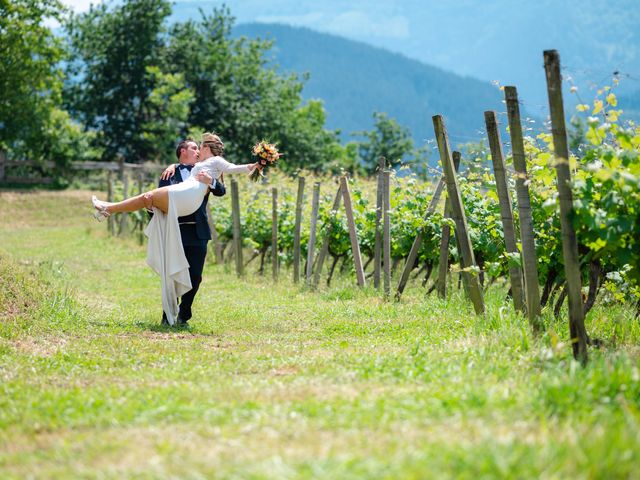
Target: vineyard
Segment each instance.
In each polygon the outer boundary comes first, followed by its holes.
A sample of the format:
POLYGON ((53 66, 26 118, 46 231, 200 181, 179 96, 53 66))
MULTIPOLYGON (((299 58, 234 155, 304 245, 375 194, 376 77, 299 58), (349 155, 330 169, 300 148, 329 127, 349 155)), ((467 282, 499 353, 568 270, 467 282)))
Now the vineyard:
MULTIPOLYGON (((569 160, 572 177, 573 208, 572 223, 577 233, 584 314, 597 302, 623 302, 640 311, 640 127, 624 123, 612 87, 604 86, 592 105, 579 104, 578 110, 583 111, 588 128, 575 144, 569 160)), ((392 173, 389 214, 391 272, 396 279, 407 260, 418 231, 424 236, 416 259, 411 266, 413 281, 419 282, 427 294, 436 290, 443 230, 456 225, 445 213, 443 194, 434 211, 425 217, 442 173, 434 171, 433 181, 421 181, 406 168, 392 173)), ((559 317, 568 294, 563 264, 559 199, 557 190, 552 135, 545 133, 523 138, 528 174, 526 181, 529 192, 542 307, 550 309, 559 317)), ((484 159, 462 158, 458 179, 476 265, 472 272, 485 290, 495 284, 508 284, 510 267, 522 267, 521 254, 507 251, 499 198, 491 166, 484 159)), ((277 257, 280 265, 293 265, 296 230, 296 180, 284 176, 273 175, 261 184, 241 183, 241 222, 243 248, 250 252, 247 265, 254 262, 256 273, 264 274, 272 261, 272 188, 278 189, 277 223, 278 241, 277 257)), ((339 186, 335 178, 314 178, 321 186, 319 209, 320 240, 328 235, 329 266, 324 281, 329 285, 336 271, 354 274, 354 260, 345 212, 333 209, 334 195, 339 186)), ((376 193, 378 186, 375 179, 349 178, 359 248, 368 278, 373 277, 376 233, 381 228, 376 193)), ((230 200, 228 196, 211 203, 212 216, 225 259, 232 255, 233 226, 230 200)), ((311 203, 307 194, 303 207, 300 239, 301 258, 307 260, 310 229, 311 203)), ((447 242, 446 261, 452 276, 463 271, 458 242, 447 242)), ((517 175, 513 167, 513 156, 506 156, 508 190, 516 191, 517 175)), ((511 209, 518 226, 518 205, 513 195, 511 209)))
POLYGON ((638 463, 640 378, 637 347, 640 330, 640 127, 626 121, 616 96, 616 82, 599 90, 592 104, 579 103, 573 121, 582 127, 566 134, 555 52, 545 52, 552 121, 540 134, 523 131, 516 88, 504 87, 506 111, 484 111, 488 149, 452 151, 443 117, 432 117, 440 163, 424 179, 407 166, 395 170, 381 157, 376 176, 294 174, 272 170, 255 184, 246 178, 228 180, 226 196, 209 199, 212 240, 193 322, 179 327, 161 326, 157 275, 144 266, 146 212, 112 215, 103 226, 89 217, 89 197, 99 188, 115 201, 155 186, 154 170, 119 167, 120 183, 112 170, 90 178, 76 191, 0 191, 0 306, 0 468, 3 478, 48 477, 179 478, 634 478, 638 463))
MULTIPOLYGON (((238 276, 248 271, 277 278, 281 268, 290 266, 294 283, 302 278, 309 287, 329 286, 336 273, 354 277, 354 285, 372 281, 377 289, 381 285, 383 218, 388 218, 388 277, 384 295, 400 299, 407 281, 419 284, 426 294, 447 295, 447 288, 463 288, 472 299, 474 281, 483 292, 495 285, 505 290, 505 301, 513 302, 515 309, 528 314, 534 330, 545 329, 537 320, 542 307, 559 317, 568 301, 569 289, 564 266, 560 202, 555 169, 563 160, 555 156, 551 132, 522 137, 515 88, 505 87, 509 116, 512 152, 504 158, 495 112, 485 112, 491 150, 467 159, 459 151, 451 154, 460 172, 455 179, 463 204, 466 232, 458 233, 444 187, 446 174, 440 169, 432 169, 431 180, 419 180, 409 167, 391 170, 381 161, 378 178, 349 177, 346 196, 340 178, 314 176, 304 171, 293 177, 273 172, 259 183, 231 181, 231 194, 211 201, 211 221, 215 231, 212 256, 218 262, 235 262, 238 276), (523 279, 525 233, 516 227, 532 228, 531 253, 535 281, 523 279), (382 205, 384 173, 390 178, 387 209, 382 205), (234 189, 239 195, 235 241, 232 199, 234 189), (472 251, 472 262, 463 259, 464 237, 468 235, 472 251), (314 212, 308 185, 313 184, 318 210, 314 212), (523 283, 537 283, 533 291, 523 292, 523 283), (516 150, 524 157, 521 165, 513 164, 516 150), (523 211, 530 216, 528 225, 519 217, 523 211), (340 206, 342 199, 350 204, 347 212, 340 206), (351 233, 347 216, 354 220, 351 233), (502 194, 497 183, 504 183, 502 194)), ((623 110, 617 106, 615 78, 611 86, 602 86, 592 104, 579 104, 575 113, 587 127, 573 138, 568 163, 571 174, 572 209, 570 217, 578 242, 581 314, 586 315, 596 302, 625 304, 640 315, 640 127, 624 120, 623 110)), ((597 346, 601 340, 586 337, 584 341, 597 346)), ((142 227, 146 217, 139 214, 137 224, 142 227)), ((441 151, 449 148, 448 143, 439 145, 441 151)))
POLYGON ((640 149, 638 52, 632 40, 640 19, 630 5, 536 5, 528 8, 472 2, 425 7, 417 2, 315 2, 312 11, 294 3, 139 0, 110 1, 12 0, 1 7, 0 144, 0 479, 48 478, 384 479, 637 478, 640 461, 640 149), (189 220, 151 216, 150 205, 184 213, 202 201, 203 168, 227 187, 223 197, 218 185, 189 220), (178 187, 148 195, 178 155, 178 187), (167 308, 187 284, 186 265, 192 289, 181 297, 176 323, 167 308), (240 168, 232 169, 217 159, 192 167, 215 151, 240 168), (563 49, 540 52, 550 40, 563 49), (103 209, 97 199, 121 203, 103 209))

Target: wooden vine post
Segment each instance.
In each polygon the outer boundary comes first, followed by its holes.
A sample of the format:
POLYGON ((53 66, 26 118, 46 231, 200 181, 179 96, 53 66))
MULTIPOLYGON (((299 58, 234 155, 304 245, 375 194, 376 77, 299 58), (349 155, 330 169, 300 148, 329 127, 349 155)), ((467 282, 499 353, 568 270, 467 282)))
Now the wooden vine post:
MULTIPOLYGON (((107 176, 107 201, 111 203, 114 202, 114 185, 113 172, 109 169, 107 176)), ((115 215, 110 215, 107 220, 108 220, 107 225, 109 233, 113 236, 115 235, 115 215)))
MULTIPOLYGON (((120 165, 120 173, 123 184, 123 200, 127 199, 129 194, 128 190, 129 188, 129 179, 124 166, 124 159, 121 158, 120 165)), ((127 227, 128 213, 124 212, 119 213, 120 217, 119 236, 126 236, 128 233, 127 227)))
POLYGON ((231 181, 232 218, 233 226, 233 243, 234 247, 233 251, 235 259, 237 277, 242 277, 244 273, 243 269, 242 246, 241 224, 240 217, 239 194, 237 180, 233 179, 231 181))
POLYGON ((313 261, 314 261, 316 237, 317 231, 317 223, 319 207, 320 189, 320 182, 316 182, 313 189, 312 208, 310 222, 310 232, 307 251, 307 262, 305 279, 308 286, 311 286, 312 281, 313 261))
MULTIPOLYGON (((440 246, 438 272, 436 287, 439 298, 446 298, 446 289, 447 275, 449 268, 449 246, 451 234, 451 227, 446 223, 442 228, 442 233, 440 246)), ((453 155, 454 168, 456 173, 458 172, 461 160, 461 153, 454 150, 453 155)), ((449 198, 447 197, 444 208, 444 218, 448 219, 452 218, 451 208, 449 198)))
POLYGON ((484 302, 476 270, 477 268, 468 230, 465 212, 460 193, 446 129, 441 115, 432 116, 441 161, 446 178, 448 197, 450 201, 454 220, 456 225, 456 233, 461 249, 462 267, 467 273, 469 295, 474 307, 476 314, 484 313, 484 302))
POLYGON ((346 175, 340 178, 341 188, 342 192, 350 238, 358 286, 363 287, 365 286, 365 279, 363 267, 358 240, 350 192, 346 175))
POLYGON ((391 282, 391 250, 390 227, 390 172, 385 169, 383 173, 383 200, 382 204, 383 210, 383 277, 384 296, 386 300, 390 297, 391 282))
POLYGON ((571 222, 573 211, 573 202, 570 184, 571 180, 568 145, 563 103, 559 54, 554 50, 546 50, 544 54, 544 61, 552 126, 553 140, 558 193, 560 205, 560 215, 564 266, 568 293, 570 333, 571 337, 574 357, 584 364, 588 361, 587 342, 587 335, 584 323, 584 316, 581 292, 581 280, 577 239, 575 230, 571 222))
POLYGON ((351 252, 353 255, 353 261, 356 272, 356 277, 359 287, 365 287, 364 270, 362 267, 362 258, 360 255, 360 246, 358 243, 358 233, 356 229, 356 221, 353 212, 353 206, 351 202, 351 193, 349 190, 349 183, 346 176, 344 174, 340 179, 340 188, 342 191, 342 199, 344 203, 344 209, 347 216, 347 225, 349 228, 349 237, 351 241, 351 252))
POLYGON ((528 184, 527 168, 518 99, 516 87, 512 86, 505 86, 505 93, 514 167, 516 174, 516 190, 519 218, 525 287, 526 309, 530 325, 535 333, 540 333, 542 329, 542 324, 540 319, 541 309, 535 240, 531 206, 528 184))
POLYGON ((222 260, 222 256, 221 247, 218 234, 214 220, 210 209, 208 205, 206 209, 207 220, 212 238, 212 242, 215 259, 215 264, 220 264, 222 260))
MULTIPOLYGON (((325 227, 325 234, 321 248, 318 257, 315 273, 314 272, 312 287, 317 288, 323 268, 324 261, 328 252, 331 233, 331 222, 325 227)), ((332 207, 332 212, 336 213, 339 208, 342 197, 342 189, 339 185, 332 207)))
POLYGON ((301 238, 301 232, 302 210, 304 190, 305 181, 305 177, 300 176, 298 179, 298 187, 296 203, 295 216, 294 239, 293 277, 294 283, 298 283, 300 278, 301 238))
MULTIPOLYGON (((518 249, 511 202, 508 186, 501 140, 495 111, 486 111, 484 114, 489 142, 498 197, 501 214, 506 251, 510 254, 519 257, 520 253, 518 249)), ((515 309, 520 312, 525 313, 524 294, 523 287, 522 272, 519 266, 510 259, 509 262, 509 271, 513 300, 515 309)))
POLYGON ((376 209, 375 232, 374 255, 374 288, 379 289, 380 285, 382 262, 382 231, 381 226, 382 220, 383 186, 383 172, 386 166, 386 159, 382 155, 378 160, 377 188, 376 195, 376 209))
MULTIPOLYGON (((399 301, 409 279, 410 273, 413 268, 418 257, 419 251, 422 245, 424 237, 424 229, 420 228, 413 243, 399 281, 395 297, 399 301)), ((434 212, 439 202, 443 190, 445 186, 445 181, 444 177, 441 177, 436 186, 432 197, 424 216, 425 221, 434 212)))
POLYGON ((271 246, 272 268, 272 277, 275 282, 278 278, 278 191, 276 187, 272 187, 272 233, 271 246))

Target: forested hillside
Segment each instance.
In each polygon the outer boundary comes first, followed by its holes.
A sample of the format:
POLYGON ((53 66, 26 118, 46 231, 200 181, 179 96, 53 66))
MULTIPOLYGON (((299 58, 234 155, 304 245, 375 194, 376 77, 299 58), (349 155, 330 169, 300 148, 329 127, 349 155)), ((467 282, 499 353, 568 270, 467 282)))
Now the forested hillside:
POLYGON ((502 108, 501 93, 497 87, 475 79, 456 75, 385 50, 336 36, 316 32, 309 29, 272 24, 245 24, 234 27, 233 34, 239 36, 267 38, 273 40, 274 44, 269 54, 283 72, 299 73, 308 72, 310 76, 303 89, 303 97, 323 99, 327 113, 327 127, 341 130, 344 141, 350 138, 353 132, 373 128, 372 112, 385 112, 410 129, 418 146, 434 136, 431 115, 442 114, 447 118, 452 143, 459 143, 480 140, 483 127, 482 111, 502 108))

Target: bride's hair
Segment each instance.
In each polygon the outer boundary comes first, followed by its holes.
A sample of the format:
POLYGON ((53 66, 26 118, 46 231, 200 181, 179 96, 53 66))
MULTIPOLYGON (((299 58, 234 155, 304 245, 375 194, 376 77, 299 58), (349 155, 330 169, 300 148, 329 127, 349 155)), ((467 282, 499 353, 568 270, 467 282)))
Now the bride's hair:
POLYGON ((203 136, 203 140, 202 144, 208 146, 214 156, 223 156, 224 152, 224 145, 222 141, 218 135, 210 133, 204 133, 203 136))

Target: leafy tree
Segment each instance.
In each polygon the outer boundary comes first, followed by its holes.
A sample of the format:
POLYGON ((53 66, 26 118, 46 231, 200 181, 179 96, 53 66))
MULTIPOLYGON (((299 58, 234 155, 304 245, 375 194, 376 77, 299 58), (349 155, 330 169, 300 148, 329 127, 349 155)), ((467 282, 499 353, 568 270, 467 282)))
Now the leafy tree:
POLYGON ((375 122, 374 130, 367 132, 357 132, 356 135, 364 136, 365 140, 359 143, 359 151, 362 165, 366 172, 372 174, 377 170, 379 157, 385 157, 388 165, 396 165, 407 159, 412 155, 416 153, 411 135, 408 129, 400 125, 393 119, 388 117, 386 113, 376 112, 373 115, 375 122))
POLYGON ((49 126, 59 118, 55 110, 60 101, 60 94, 62 83, 62 74, 57 65, 62 58, 64 51, 59 40, 45 24, 46 19, 60 20, 65 13, 59 0, 1 0, 0 5, 0 69, 0 148, 6 149, 14 156, 28 155, 31 159, 42 159, 43 150, 54 138, 44 136, 49 126))
POLYGON ((183 74, 168 74, 162 73, 159 67, 147 67, 147 72, 150 76, 155 87, 151 92, 148 99, 149 120, 142 125, 142 134, 148 145, 148 158, 169 164, 175 160, 174 149, 176 138, 187 126, 186 122, 194 96, 193 92, 185 87, 183 74), (155 153, 155 157, 150 156, 155 153))
POLYGON ((112 160, 119 155, 132 162, 158 157, 160 150, 166 149, 166 145, 149 144, 149 139, 157 136, 145 136, 145 127, 154 130, 161 122, 172 123, 171 112, 159 112, 157 99, 151 98, 157 83, 169 81, 149 68, 157 65, 162 44, 163 22, 170 13, 170 4, 165 0, 128 0, 121 4, 116 3, 92 5, 88 12, 72 17, 67 24, 67 29, 73 61, 69 63, 68 72, 72 79, 67 85, 65 98, 70 111, 85 123, 86 127, 96 131, 96 146, 101 147, 103 160, 112 160))
POLYGON ((301 168, 318 171, 355 164, 353 149, 340 147, 336 133, 324 129, 326 117, 322 103, 313 100, 302 106, 301 93, 303 83, 295 76, 283 77, 267 66, 266 53, 271 46, 270 42, 258 40, 230 39, 234 19, 227 8, 214 9, 212 15, 201 12, 202 18, 198 21, 190 20, 175 24, 170 30, 169 41, 164 54, 165 70, 174 74, 183 73, 187 87, 193 90, 195 97, 188 119, 190 126, 203 130, 216 130, 225 140, 227 155, 234 161, 246 161, 251 145, 264 138, 277 143, 285 156, 280 164, 283 169, 291 171, 301 168))

